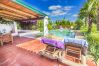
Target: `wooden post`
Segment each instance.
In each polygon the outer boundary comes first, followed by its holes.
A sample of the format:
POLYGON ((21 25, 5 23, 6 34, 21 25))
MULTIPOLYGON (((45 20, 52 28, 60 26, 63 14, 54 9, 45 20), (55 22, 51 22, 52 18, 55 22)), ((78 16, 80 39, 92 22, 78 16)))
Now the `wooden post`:
POLYGON ((86 56, 82 55, 82 57, 81 61, 83 65, 84 66, 88 66, 86 63, 86 56))

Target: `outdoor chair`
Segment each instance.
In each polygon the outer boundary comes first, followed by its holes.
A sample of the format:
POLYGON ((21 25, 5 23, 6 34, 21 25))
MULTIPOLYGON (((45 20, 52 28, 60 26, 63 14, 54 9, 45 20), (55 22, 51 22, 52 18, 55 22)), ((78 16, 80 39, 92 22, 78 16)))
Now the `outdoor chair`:
POLYGON ((9 42, 13 43, 13 38, 11 34, 12 33, 6 33, 8 34, 3 34, 2 37, 2 42, 4 43, 8 43, 9 42))

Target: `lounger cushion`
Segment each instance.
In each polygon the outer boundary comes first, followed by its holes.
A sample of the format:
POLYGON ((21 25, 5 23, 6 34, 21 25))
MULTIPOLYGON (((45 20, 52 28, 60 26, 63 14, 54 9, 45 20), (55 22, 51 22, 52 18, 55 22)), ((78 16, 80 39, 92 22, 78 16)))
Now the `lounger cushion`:
POLYGON ((46 44, 48 44, 59 48, 64 49, 65 47, 63 42, 61 41, 60 41, 53 39, 46 38, 42 38, 41 41, 42 42, 46 44))

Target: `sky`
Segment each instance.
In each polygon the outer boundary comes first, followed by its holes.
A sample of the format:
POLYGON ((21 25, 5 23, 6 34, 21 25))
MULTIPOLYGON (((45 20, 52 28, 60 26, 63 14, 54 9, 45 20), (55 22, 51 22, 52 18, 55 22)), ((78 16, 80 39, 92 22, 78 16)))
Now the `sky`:
POLYGON ((86 0, 22 0, 25 2, 35 8, 48 15, 50 19, 51 17, 52 21, 60 20, 64 18, 71 21, 75 21, 77 18, 79 11, 82 7, 86 0))

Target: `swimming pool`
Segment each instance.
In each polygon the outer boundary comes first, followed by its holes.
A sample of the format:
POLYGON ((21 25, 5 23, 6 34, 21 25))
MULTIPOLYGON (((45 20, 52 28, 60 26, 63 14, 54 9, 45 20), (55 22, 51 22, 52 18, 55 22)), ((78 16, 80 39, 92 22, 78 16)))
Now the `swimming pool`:
POLYGON ((64 37, 75 38, 75 33, 74 32, 67 29, 59 29, 55 30, 49 30, 49 34, 51 34, 56 36, 66 38, 64 37))

